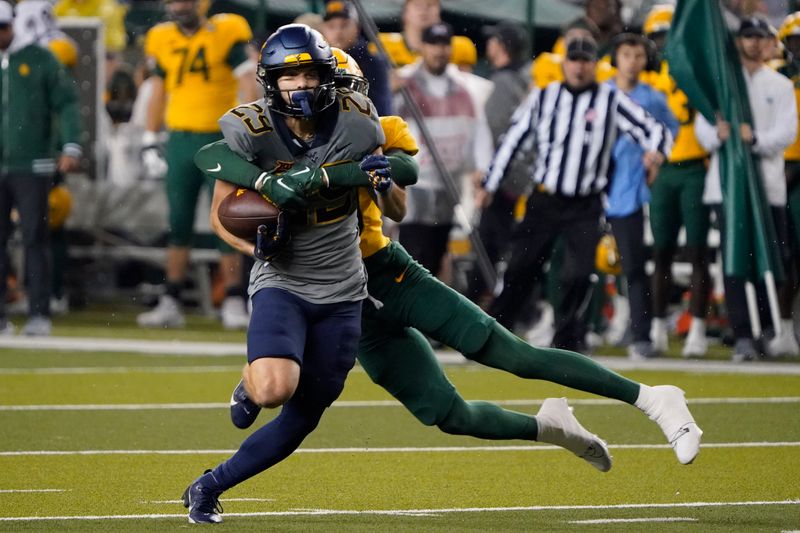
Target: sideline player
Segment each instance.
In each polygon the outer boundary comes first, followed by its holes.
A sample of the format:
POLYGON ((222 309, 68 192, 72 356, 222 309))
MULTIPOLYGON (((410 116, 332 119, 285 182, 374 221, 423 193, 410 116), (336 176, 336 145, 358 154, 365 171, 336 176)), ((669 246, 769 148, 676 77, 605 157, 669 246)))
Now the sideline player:
MULTIPOLYGON (((169 210, 169 242, 166 265, 166 289, 155 308, 139 315, 136 322, 142 327, 183 327, 185 320, 180 301, 180 294, 187 275, 197 202, 202 186, 213 187, 213 180, 204 180, 203 176, 193 165, 192 156, 201 146, 221 138, 217 119, 237 103, 237 89, 247 102, 258 98, 253 61, 248 58, 246 46, 253 35, 245 19, 235 14, 219 14, 206 19, 200 8, 200 0, 166 0, 166 7, 171 20, 157 25, 147 32, 144 49, 153 73, 153 93, 148 105, 146 129, 142 142, 142 155, 147 175, 160 178, 166 171, 166 187, 169 210), (165 122, 169 135, 165 148, 166 162, 160 152, 159 133, 165 122)), ((225 329, 246 328, 248 319, 241 287, 241 256, 220 240, 218 247, 221 253, 220 268, 226 295, 221 308, 221 317, 225 329)))
MULTIPOLYGON (((363 178, 363 187, 359 191, 362 223, 361 248, 368 274, 371 304, 366 304, 363 313, 359 360, 373 381, 386 389, 424 424, 438 426, 442 431, 490 439, 526 439, 559 444, 603 471, 612 466, 604 443, 581 427, 563 400, 548 399, 536 417, 504 410, 491 403, 465 401, 446 377, 423 333, 455 348, 474 361, 530 379, 543 379, 634 404, 656 421, 665 433, 682 464, 691 462, 699 450, 700 431, 688 410, 681 390, 670 386, 650 387, 633 382, 574 352, 530 346, 513 335, 464 297, 440 282, 411 258, 400 245, 383 236, 380 213, 376 206, 392 195, 392 206, 402 201, 404 193, 401 187, 363 178)), ((213 143, 199 152, 195 160, 201 168, 221 168, 220 177, 250 188, 263 173, 261 169, 245 162, 222 143, 213 143)), ((387 140, 383 147, 388 155, 400 150, 412 155, 417 147, 404 122, 397 117, 382 117, 381 121, 387 140)), ((232 418, 237 427, 248 427, 258 415, 258 407, 237 388, 232 399, 232 418)), ((344 79, 340 73, 340 83, 349 87, 363 86, 352 83, 353 73, 344 79)), ((392 164, 392 177, 400 178, 397 168, 392 164)), ((412 183, 403 176, 398 182, 412 183)), ((242 241, 242 250, 250 245, 242 241)))
MULTIPOLYGON (((222 492, 267 469, 290 455, 317 425, 325 409, 340 395, 346 377, 355 362, 360 329, 362 301, 367 295, 365 274, 358 247, 357 192, 350 187, 323 191, 308 200, 305 209, 280 223, 273 234, 259 236, 249 290, 254 307, 247 334, 248 363, 243 372, 246 395, 263 407, 283 407, 277 417, 249 436, 232 457, 193 481, 182 497, 192 523, 221 522, 218 498, 222 492)), ((337 94, 334 84, 335 59, 320 33, 306 26, 293 23, 280 28, 268 38, 261 50, 257 74, 266 92, 264 98, 228 111, 219 121, 227 144, 240 155, 262 168, 281 169, 297 161, 297 172, 318 175, 321 164, 362 159, 379 148, 385 139, 371 102, 359 93, 337 94)), ((276 200, 286 188, 283 180, 265 172, 261 182, 276 200)), ((224 181, 216 181, 211 213, 235 187, 224 181)))

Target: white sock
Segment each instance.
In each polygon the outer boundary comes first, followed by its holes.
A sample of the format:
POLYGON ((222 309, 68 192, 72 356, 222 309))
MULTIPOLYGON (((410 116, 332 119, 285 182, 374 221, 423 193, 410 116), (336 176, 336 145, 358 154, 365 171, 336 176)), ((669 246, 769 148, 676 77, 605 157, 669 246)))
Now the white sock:
POLYGON ((701 318, 696 317, 692 317, 688 337, 693 338, 702 338, 706 337, 706 320, 701 318))
POLYGON ((667 330, 666 318, 653 318, 651 324, 651 330, 655 333, 659 333, 668 331, 667 330))
POLYGON ((638 408, 642 411, 647 414, 652 407, 655 400, 655 394, 653 388, 649 386, 644 384, 640 384, 640 389, 638 397, 634 404, 638 408))

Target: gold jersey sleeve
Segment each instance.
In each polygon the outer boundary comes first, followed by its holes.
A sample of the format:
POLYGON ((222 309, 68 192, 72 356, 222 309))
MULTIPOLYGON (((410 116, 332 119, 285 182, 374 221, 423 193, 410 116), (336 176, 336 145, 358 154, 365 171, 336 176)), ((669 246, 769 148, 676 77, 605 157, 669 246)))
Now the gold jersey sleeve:
POLYGON ((383 33, 379 33, 379 38, 394 66, 399 67, 413 63, 417 59, 418 54, 409 49, 401 33, 383 33))
MULTIPOLYGON (((789 161, 800 161, 800 133, 792 144, 788 147, 784 153, 785 159, 789 161)), ((799 73, 791 78, 794 84, 794 90, 796 102, 799 110, 800 108, 800 73, 799 73)))
POLYGON ((145 42, 145 54, 154 60, 164 77, 167 100, 165 123, 169 129, 202 133, 219 132, 217 120, 229 109, 237 105, 238 81, 234 73, 235 65, 230 65, 229 56, 234 46, 246 44, 253 36, 246 20, 242 16, 231 14, 219 14, 210 18, 203 27, 191 36, 184 35, 172 21, 157 25, 148 32, 145 42))
POLYGON ((665 94, 667 105, 679 123, 679 130, 674 142, 672 151, 668 160, 670 162, 678 162, 704 158, 709 155, 696 138, 694 131, 694 124, 697 111, 691 107, 685 93, 678 88, 676 83, 670 75, 667 63, 662 61, 661 69, 657 72, 652 73, 645 81, 655 89, 665 94))
MULTIPOLYGON (((382 227, 382 214, 373 197, 372 191, 362 187, 359 191, 359 205, 362 221, 362 226, 360 240, 360 247, 363 258, 369 257, 389 244, 390 239, 383 234, 382 227)), ((416 154, 419 150, 418 144, 410 132, 408 125, 401 117, 395 116, 380 117, 380 122, 385 135, 386 141, 382 146, 382 150, 386 153, 392 150, 400 150, 412 156, 416 154)))

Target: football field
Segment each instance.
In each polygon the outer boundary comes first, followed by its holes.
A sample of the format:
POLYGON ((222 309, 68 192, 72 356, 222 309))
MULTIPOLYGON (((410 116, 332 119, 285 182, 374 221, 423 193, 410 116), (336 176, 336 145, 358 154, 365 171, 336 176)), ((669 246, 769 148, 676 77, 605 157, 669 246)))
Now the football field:
MULTIPOLYGON (((631 406, 470 364, 447 364, 446 372, 466 398, 496 401, 511 409, 534 414, 545 397, 567 396, 584 426, 609 441, 615 464, 605 475, 564 450, 525 441, 498 442, 451 436, 421 425, 356 366, 340 399, 326 414, 319 427, 288 460, 222 495, 225 522, 214 528, 229 531, 715 531, 800 531, 800 365, 786 362, 735 366, 724 363, 687 365, 675 358, 673 364, 644 366, 620 371, 647 384, 673 383, 684 389, 705 438, 696 464, 680 466, 657 426, 631 406)), ((6 344, 0 351, 0 531, 137 531, 189 529, 180 498, 189 482, 230 455, 248 433, 231 426, 226 405, 244 359, 235 349, 244 334, 223 332, 206 322, 193 322, 175 339, 165 332, 142 333, 130 324, 87 315, 82 323, 56 322, 55 338, 34 349, 6 344), (185 341, 226 342, 214 351, 185 341), (89 337, 92 331, 109 342, 70 340, 70 336, 89 337)), ((263 412, 257 423, 266 422, 272 413, 263 412)))

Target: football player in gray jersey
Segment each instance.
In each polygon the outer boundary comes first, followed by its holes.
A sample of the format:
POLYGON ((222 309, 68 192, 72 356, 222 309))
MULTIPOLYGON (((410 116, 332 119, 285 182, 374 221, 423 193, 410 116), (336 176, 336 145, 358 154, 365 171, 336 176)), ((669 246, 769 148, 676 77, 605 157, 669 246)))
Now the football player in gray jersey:
MULTIPOLYGON (((328 183, 323 165, 366 160, 384 143, 384 135, 371 101, 357 93, 337 93, 334 84, 335 59, 321 35, 304 25, 293 24, 282 27, 268 38, 261 50, 257 74, 265 89, 265 99, 229 111, 219 121, 227 144, 240 155, 265 170, 255 186, 285 210, 273 235, 259 230, 254 254, 258 260, 251 272, 250 288, 253 310, 247 336, 248 363, 232 400, 242 394, 263 408, 283 406, 279 415, 248 437, 232 457, 195 480, 182 495, 192 523, 220 523, 219 494, 270 467, 291 454, 318 423, 324 411, 341 394, 347 374, 354 364, 360 332, 361 302, 366 296, 366 278, 359 250, 356 189, 325 187, 296 204, 283 204, 286 198, 301 198, 292 191, 291 176, 311 174, 328 183)), ((235 186, 217 179, 212 206, 212 214, 235 186)), ((240 249, 254 249, 248 242, 230 235, 215 223, 214 228, 228 242, 240 249)))

